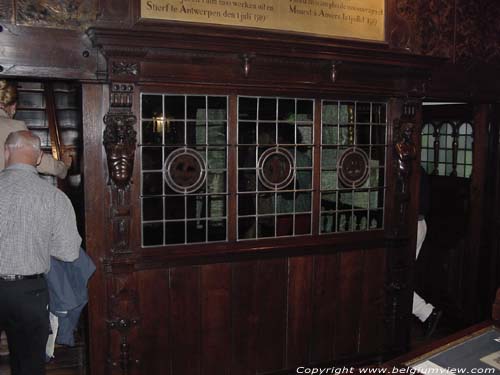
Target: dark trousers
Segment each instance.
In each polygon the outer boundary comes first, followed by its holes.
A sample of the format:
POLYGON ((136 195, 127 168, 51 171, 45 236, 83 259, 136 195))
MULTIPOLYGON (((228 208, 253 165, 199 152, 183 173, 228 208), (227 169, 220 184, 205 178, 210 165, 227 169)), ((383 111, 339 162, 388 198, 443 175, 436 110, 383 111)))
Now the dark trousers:
POLYGON ((46 281, 43 277, 41 279, 10 281, 0 280, 0 327, 4 328, 7 334, 10 354, 11 375, 45 375, 45 348, 49 332, 49 315, 47 307, 49 301, 46 281))

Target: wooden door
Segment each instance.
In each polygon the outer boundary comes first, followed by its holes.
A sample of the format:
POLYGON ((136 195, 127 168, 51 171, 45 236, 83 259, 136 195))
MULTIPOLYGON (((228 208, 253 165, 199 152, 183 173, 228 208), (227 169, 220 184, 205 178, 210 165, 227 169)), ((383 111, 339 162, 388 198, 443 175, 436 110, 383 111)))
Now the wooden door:
POLYGON ((415 285, 417 291, 429 302, 445 311, 446 317, 446 326, 452 329, 460 328, 482 318, 478 306, 479 271, 477 266, 481 255, 481 217, 485 171, 485 160, 487 135, 486 118, 483 114, 485 107, 462 104, 424 105, 421 153, 421 164, 429 174, 430 196, 430 210, 426 217, 428 232, 417 262, 415 285))

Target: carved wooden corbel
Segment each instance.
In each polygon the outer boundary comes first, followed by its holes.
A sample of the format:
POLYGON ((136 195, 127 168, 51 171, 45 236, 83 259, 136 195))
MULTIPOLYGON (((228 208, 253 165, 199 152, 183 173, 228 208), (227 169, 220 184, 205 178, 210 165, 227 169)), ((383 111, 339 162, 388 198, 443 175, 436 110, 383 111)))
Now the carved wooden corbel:
POLYGON ((104 144, 107 156, 108 169, 111 182, 119 189, 128 189, 132 175, 136 144, 136 131, 133 129, 136 122, 136 116, 130 113, 114 113, 110 111, 104 118, 104 122, 106 126, 104 133, 104 144))
POLYGON ((111 187, 111 215, 113 244, 112 253, 132 253, 129 248, 130 222, 130 194, 129 190, 133 171, 137 139, 134 127, 137 121, 136 117, 131 111, 134 86, 130 84, 113 83, 110 89, 110 109, 103 119, 106 126, 103 136, 103 142, 106 152, 109 180, 111 187))
POLYGON ((416 111, 415 105, 411 104, 406 104, 403 109, 403 113, 400 119, 395 122, 396 141, 395 146, 394 145, 397 158, 397 172, 400 185, 399 187, 400 193, 408 193, 408 181, 412 173, 412 162, 416 157, 417 151, 416 146, 413 140, 413 133, 416 125, 414 119, 416 111))
POLYGON ((397 156, 398 176, 401 182, 401 192, 403 193, 407 192, 408 180, 412 172, 412 162, 416 156, 416 147, 412 140, 412 136, 414 127, 414 124, 406 121, 400 121, 395 128, 399 133, 397 143, 395 144, 395 148, 397 156))
POLYGON ((119 189, 128 189, 132 175, 136 144, 136 133, 134 126, 137 121, 136 117, 131 111, 132 101, 133 85, 129 84, 112 84, 110 95, 110 111, 105 115, 103 120, 106 126, 103 137, 103 141, 107 156, 108 168, 111 183, 119 189))

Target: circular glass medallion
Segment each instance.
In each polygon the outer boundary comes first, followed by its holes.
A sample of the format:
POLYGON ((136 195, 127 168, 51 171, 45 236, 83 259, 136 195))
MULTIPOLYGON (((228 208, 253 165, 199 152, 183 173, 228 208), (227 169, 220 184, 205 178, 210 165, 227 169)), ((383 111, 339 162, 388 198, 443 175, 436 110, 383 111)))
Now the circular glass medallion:
POLYGON ((281 189, 286 187, 293 181, 295 168, 293 155, 288 150, 279 147, 275 148, 269 149, 262 153, 258 161, 258 173, 259 181, 266 187, 270 189, 281 189))
POLYGON ((201 155, 195 150, 187 148, 181 148, 172 152, 167 158, 164 165, 165 176, 165 180, 168 186, 173 190, 180 193, 191 193, 196 191, 202 186, 206 179, 206 165, 201 155))
POLYGON ((368 178, 369 174, 369 160, 367 154, 362 149, 355 147, 351 147, 343 152, 339 159, 337 164, 339 180, 346 187, 358 188, 364 184, 368 178))

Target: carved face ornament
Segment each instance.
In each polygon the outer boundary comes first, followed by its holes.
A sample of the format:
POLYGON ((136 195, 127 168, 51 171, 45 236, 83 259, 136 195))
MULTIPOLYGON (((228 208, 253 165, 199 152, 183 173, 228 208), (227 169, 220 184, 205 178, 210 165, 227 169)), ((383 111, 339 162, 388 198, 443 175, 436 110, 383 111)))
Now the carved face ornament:
POLYGON ((108 145, 107 150, 108 167, 109 169, 111 178, 117 186, 124 187, 128 184, 132 176, 133 167, 134 161, 135 145, 126 144, 122 144, 108 145))
POLYGON ((135 120, 135 116, 129 115, 105 115, 104 121, 107 125, 104 135, 104 145, 106 150, 108 165, 108 169, 112 180, 119 188, 125 188, 129 183, 132 176, 136 143, 136 133, 133 127, 135 120))

